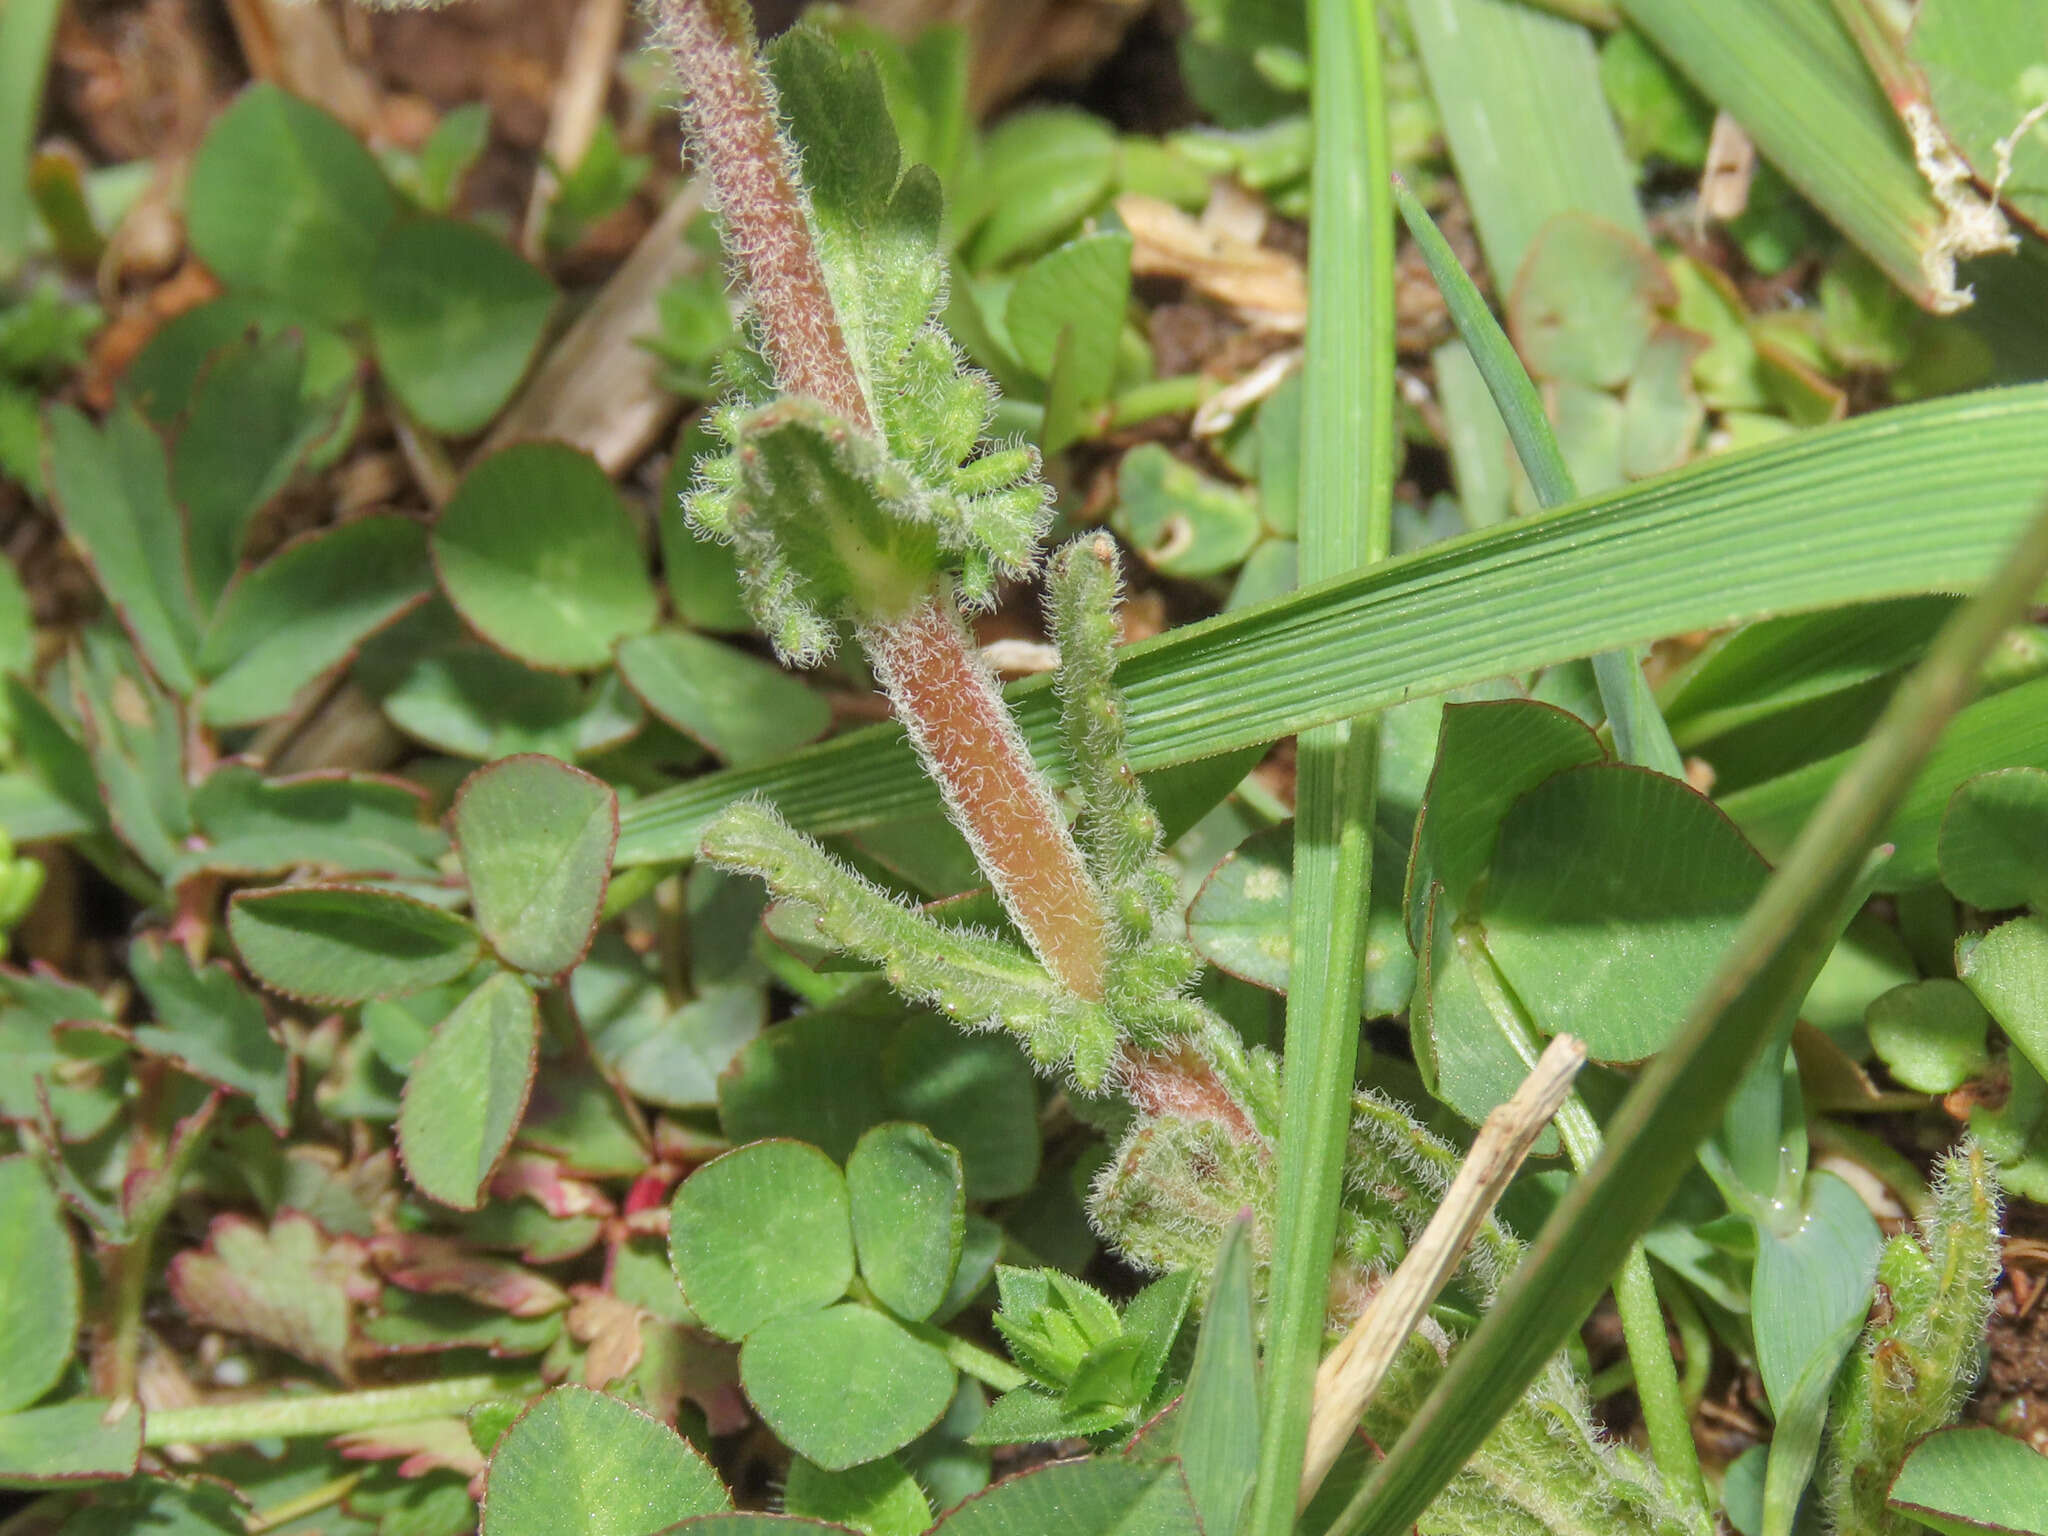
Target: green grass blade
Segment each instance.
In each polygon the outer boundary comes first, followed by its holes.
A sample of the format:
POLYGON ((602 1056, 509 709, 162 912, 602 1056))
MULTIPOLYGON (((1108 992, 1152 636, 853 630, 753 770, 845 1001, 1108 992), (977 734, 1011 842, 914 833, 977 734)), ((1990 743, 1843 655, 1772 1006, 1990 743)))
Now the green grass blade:
POLYGON ((1765 158, 1904 290, 1928 308, 1947 308, 1923 263, 1944 222, 1943 211, 1917 168, 1907 135, 1882 89, 1827 0, 1623 0, 1623 10, 1707 97, 1741 123, 1765 158))
POLYGON ((1413 31, 1484 255, 1499 290, 1506 293, 1539 229, 1558 213, 1575 210, 1594 214, 1642 238, 1648 235, 1634 192, 1634 178, 1599 80, 1596 47, 1584 26, 1510 0, 1406 0, 1413 31))
MULTIPOLYGON (((1378 753, 1377 721, 1364 717, 1319 725, 1299 735, 1291 923, 1296 970, 1287 1000, 1277 1178, 1289 1195, 1277 1209, 1266 1328, 1258 1477, 1243 1527, 1248 1536, 1287 1536, 1293 1529, 1316 1373, 1322 1350, 1359 1036, 1357 1007, 1364 975, 1378 753)), ((1377 0, 1315 0, 1311 3, 1313 160, 1309 317, 1304 372, 1300 561, 1303 580, 1317 581, 1385 560, 1390 551, 1392 488, 1398 461, 1393 425, 1395 351, 1391 169, 1381 72, 1377 0)))
MULTIPOLYGON (((1561 507, 1577 499, 1576 487, 1532 379, 1485 300, 1419 200, 1398 180, 1395 187, 1396 205, 1451 312, 1453 320, 1508 429, 1510 440, 1544 508, 1561 507)), ((1683 776, 1683 762, 1643 674, 1638 654, 1632 649, 1599 653, 1594 661, 1597 682, 1619 757, 1673 777, 1683 776)))
POLYGON ((1454 323, 1503 420, 1516 453, 1545 509, 1566 505, 1577 499, 1576 487, 1532 379, 1500 323, 1431 216, 1407 185, 1397 179, 1394 194, 1397 208, 1451 314, 1454 323))
POLYGON ((1839 780, 1745 920, 1715 976, 1695 1003, 1684 1032, 1643 1074, 1610 1125, 1605 1153, 1588 1175, 1569 1190, 1479 1328, 1457 1353, 1445 1377, 1332 1530, 1348 1535, 1393 1536, 1409 1527, 1588 1312, 1628 1247, 1664 1207, 1764 1038, 1797 1006, 1825 957, 1873 844, 1948 721, 1970 694, 1981 662, 2048 575, 2048 513, 2037 516, 1984 591, 1946 626, 1928 659, 1900 689, 1854 765, 1839 780))
MULTIPOLYGON (((1862 418, 1747 452, 1716 457, 1560 511, 1517 520, 1163 636, 1120 653, 1117 681, 1128 697, 1131 757, 1141 773, 1260 743, 1415 697, 1683 631, 1909 593, 1967 590, 1981 583, 2019 533, 2048 474, 2048 385, 1948 398, 1862 418)), ((627 807, 618 859, 627 865, 690 859, 707 822, 737 796, 766 793, 794 825, 819 836, 874 825, 934 807, 935 797, 896 727, 869 728, 752 769, 704 775, 627 807)), ((1060 774, 1058 715, 1047 679, 1009 690, 1025 735, 1040 768, 1060 774)))
POLYGON ((1196 1347, 1178 1412, 1173 1449, 1179 1455, 1206 1536, 1235 1536, 1254 1484, 1258 1441, 1258 1361, 1252 1293, 1251 1221, 1247 1215, 1233 1224, 1219 1252, 1211 1277, 1196 1347))

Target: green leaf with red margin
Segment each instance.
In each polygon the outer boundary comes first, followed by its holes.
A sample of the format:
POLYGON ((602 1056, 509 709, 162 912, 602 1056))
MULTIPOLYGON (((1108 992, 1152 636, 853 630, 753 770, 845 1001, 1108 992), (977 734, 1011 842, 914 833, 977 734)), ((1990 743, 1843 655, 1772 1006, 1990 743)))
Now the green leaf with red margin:
POLYGON ((304 1001, 340 1006, 396 997, 460 977, 482 956, 481 938, 467 920, 421 901, 368 887, 327 885, 279 888, 238 894, 228 909, 228 930, 246 966, 266 987, 304 1001))
POLYGON ((204 1248, 178 1254, 169 1268, 170 1287, 192 1323, 255 1339, 349 1380, 356 1337, 356 1306, 376 1299, 380 1288, 368 1270, 363 1244, 351 1238, 329 1238, 307 1216, 287 1210, 267 1229, 238 1214, 216 1217, 204 1248))
POLYGON ((478 225, 450 218, 424 218, 402 223, 381 246, 369 280, 370 330, 382 376, 406 407, 429 430, 449 436, 465 436, 486 427, 513 394, 539 346, 559 296, 548 277, 478 225))
POLYGON ((172 884, 203 870, 249 876, 309 867, 342 877, 433 878, 437 860, 448 845, 444 833, 428 819, 425 792, 405 780, 368 774, 318 773, 273 779, 243 760, 220 764, 192 793, 192 817, 208 846, 187 852, 171 873, 172 884))
POLYGON ((7 1235, 0 1247, 0 1415, 27 1408, 57 1384, 73 1354, 81 1306, 77 1258, 71 1233, 48 1181, 34 1160, 26 1156, 0 1157, 0 1231, 7 1235))
POLYGON ((61 405, 48 412, 50 498, 67 535, 84 553, 106 597, 160 679, 182 695, 197 689, 198 681, 198 621, 182 534, 182 519, 174 501, 162 442, 134 406, 118 407, 99 431, 77 410, 61 405))
POLYGON ((844 1296, 854 1277, 855 1253, 848 1187, 841 1170, 816 1148, 800 1142, 775 1140, 752 1143, 727 1153, 693 1173, 679 1188, 671 1209, 670 1256, 685 1297, 707 1330, 737 1342, 777 1318, 814 1313, 844 1296))
POLYGON ((397 1122, 398 1150, 414 1185, 436 1201, 462 1210, 478 1209, 491 1176, 508 1149, 525 1110, 537 1063, 539 1022, 536 998, 520 978, 502 970, 487 979, 436 1026, 427 1045, 411 1065, 397 1122))
POLYGON ((604 781, 551 758, 529 755, 503 759, 471 774, 458 794, 452 817, 454 835, 471 888, 472 907, 483 933, 506 964, 542 977, 559 978, 580 962, 593 937, 601 911, 618 829, 617 795, 604 781))
POLYGON ((962 1253, 965 1213, 964 1184, 960 1155, 922 1126, 899 1121, 871 1129, 856 1146, 845 1167, 853 1231, 862 1277, 878 1299, 899 1317, 917 1322, 930 1316, 945 1299, 962 1253))
POLYGON ((209 679, 199 707, 207 723, 221 727, 256 724, 284 712, 302 687, 351 658, 366 639, 430 595, 432 583, 426 560, 426 535, 412 518, 390 515, 366 517, 296 540, 255 570, 242 573, 228 588, 200 644, 199 666, 209 679))
POLYGON ((251 86, 213 122, 192 164, 185 211, 193 250, 231 289, 250 289, 294 301, 325 322, 344 324, 361 319, 367 307, 366 288, 378 249, 400 206, 374 158, 342 122, 267 82, 251 86))
POLYGON ((131 1036, 141 1049, 169 1058, 201 1080, 252 1099, 260 1118, 280 1136, 289 1134, 296 1063, 270 1028, 261 1000, 244 988, 226 964, 195 966, 181 947, 147 936, 136 939, 128 950, 130 973, 153 1009, 154 1022, 135 1026, 131 1036))
POLYGON ((522 1414, 495 1447, 486 1476, 480 1536, 641 1536, 692 1517, 730 1509, 730 1499, 707 1463, 673 1430, 619 1400, 572 1385, 547 1393, 522 1414))
POLYGON ((939 1348, 914 1336, 879 1310, 850 1301, 824 1309, 780 1316, 753 1329, 740 1353, 742 1387, 768 1426, 789 1447, 829 1471, 841 1471, 901 1449, 934 1425, 950 1405, 957 1384, 954 1368, 939 1348))
POLYGON ((62 1403, 0 1416, 0 1488, 18 1488, 125 1478, 135 1474, 141 1454, 142 1410, 132 1403, 110 1423, 106 1417, 113 1404, 97 1399, 76 1399, 62 1403))

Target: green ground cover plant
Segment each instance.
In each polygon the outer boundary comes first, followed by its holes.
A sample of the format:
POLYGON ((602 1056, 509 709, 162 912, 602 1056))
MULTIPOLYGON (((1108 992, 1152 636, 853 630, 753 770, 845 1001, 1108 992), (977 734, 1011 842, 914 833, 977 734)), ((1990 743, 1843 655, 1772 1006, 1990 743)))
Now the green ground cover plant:
POLYGON ((489 113, 458 106, 399 149, 269 79, 210 116, 174 198, 202 292, 120 359, 82 271, 116 272, 148 178, 37 147, 56 8, 0 9, 0 238, 0 460, 33 563, 0 562, 0 927, 19 952, 0 972, 0 1480, 3 1536, 130 1531, 535 1536, 822 1530, 900 1536, 2048 1532, 2042 1398, 1984 1386, 1993 1330, 2019 1337, 2048 1189, 2048 394, 2038 216, 2048 127, 2048 39, 2020 5, 1985 7, 2012 46, 1987 50, 1952 0, 1722 7, 1487 0, 1197 0, 1175 45, 1191 125, 1153 136, 1044 101, 977 123, 966 37, 821 9, 763 45, 740 0, 653 0, 644 45, 673 72, 694 177, 644 237, 668 273, 599 383, 687 409, 665 456, 558 431, 509 432, 606 302, 573 275, 604 227, 654 195, 655 140, 604 115, 514 243, 463 192, 496 143, 489 113), (1169 371, 1157 316, 1171 301, 1225 315, 1260 351, 1169 371), (1658 200, 1721 175, 1747 129, 1746 204, 1688 233, 1658 200), (1046 637, 1007 689, 982 645, 999 618, 1046 637), (375 444, 417 494, 346 502, 375 444), (1434 328, 1404 339, 1399 251, 1434 328), (1773 62, 1737 57, 1741 24, 1783 33, 1773 62))

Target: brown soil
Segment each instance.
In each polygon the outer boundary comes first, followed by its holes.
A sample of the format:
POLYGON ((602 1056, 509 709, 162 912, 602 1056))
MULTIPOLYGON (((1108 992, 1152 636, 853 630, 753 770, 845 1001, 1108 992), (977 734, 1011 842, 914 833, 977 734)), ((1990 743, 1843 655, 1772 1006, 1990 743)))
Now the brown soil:
POLYGON ((1986 1342, 1986 1372, 1970 1408, 1973 1416, 2028 1441, 2036 1449, 2048 1454, 2048 1298, 2048 1210, 2031 1201, 2013 1200, 2007 1212, 2006 1268, 1997 1286, 1986 1342))

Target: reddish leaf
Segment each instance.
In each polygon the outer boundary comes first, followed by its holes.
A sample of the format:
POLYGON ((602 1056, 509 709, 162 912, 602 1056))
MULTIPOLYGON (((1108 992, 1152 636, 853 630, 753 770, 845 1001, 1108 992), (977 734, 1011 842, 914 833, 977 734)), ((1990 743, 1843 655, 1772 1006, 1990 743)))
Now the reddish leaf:
POLYGON ((372 1240, 368 1249, 378 1268, 390 1283, 416 1293, 460 1296, 518 1317, 537 1317, 567 1306, 569 1299, 562 1289, 543 1277, 511 1262, 481 1256, 446 1238, 425 1234, 384 1234, 372 1240))
POLYGON ((558 1161, 536 1153, 515 1153, 509 1156, 493 1175, 488 1187, 492 1199, 508 1200, 523 1197, 535 1200, 551 1217, 564 1218, 586 1215, 612 1215, 613 1204, 595 1184, 568 1176, 558 1161))
POLYGON ((346 1459, 368 1461, 397 1459, 399 1476, 413 1479, 434 1470, 446 1470, 472 1478, 483 1470, 486 1458, 474 1446, 467 1426, 460 1418, 438 1418, 344 1434, 333 1441, 336 1448, 346 1459))
POLYGON ((296 1212, 285 1212, 267 1229, 239 1215, 215 1218, 204 1249, 179 1254, 170 1267, 170 1283, 178 1302, 193 1321, 269 1344, 348 1380, 356 1336, 356 1305, 374 1299, 379 1290, 366 1265, 364 1246, 354 1238, 330 1238, 312 1220, 296 1212))
POLYGON ((588 1347, 582 1376, 584 1384, 600 1390, 630 1373, 640 1362, 643 1352, 641 1324, 649 1315, 640 1308, 600 1288, 588 1285, 572 1287, 573 1302, 565 1322, 571 1336, 588 1347))

